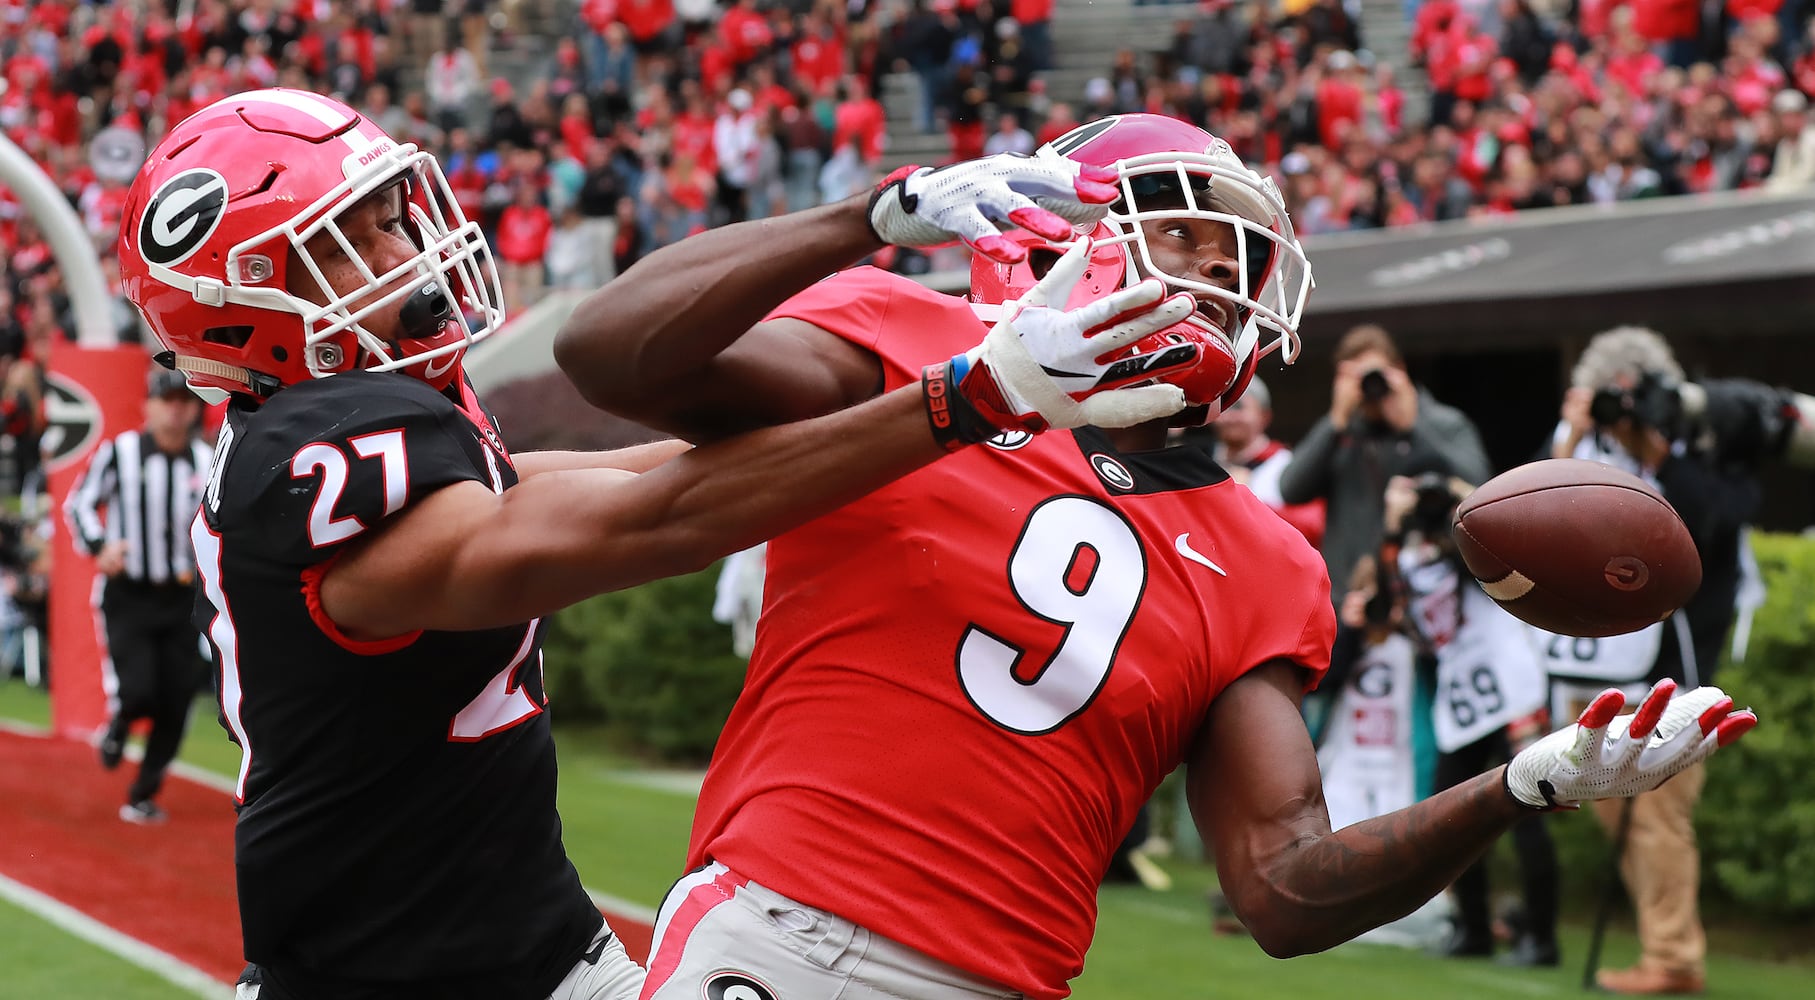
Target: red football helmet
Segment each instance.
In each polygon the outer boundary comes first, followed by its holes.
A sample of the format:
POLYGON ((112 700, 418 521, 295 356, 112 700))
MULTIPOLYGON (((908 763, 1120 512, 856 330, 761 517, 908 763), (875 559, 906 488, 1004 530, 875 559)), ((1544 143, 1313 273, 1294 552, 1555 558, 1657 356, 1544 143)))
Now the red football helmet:
POLYGON ((398 143, 354 110, 332 99, 297 90, 266 89, 224 98, 179 123, 153 150, 129 190, 118 243, 125 292, 193 386, 263 396, 289 384, 363 367, 375 371, 402 370, 442 389, 458 377, 465 348, 500 328, 505 319, 495 261, 477 225, 464 218, 433 155, 407 143, 398 143), (419 253, 378 275, 339 226, 349 208, 400 184, 407 230, 419 253), (321 233, 329 236, 365 280, 363 285, 338 296, 306 244, 321 233), (387 342, 369 332, 361 320, 402 303, 402 335, 387 342), (303 267, 331 300, 320 306, 288 291, 289 269, 303 267))
MULTIPOLYGON (((1295 360, 1299 347, 1297 330, 1312 283, 1309 266, 1274 181, 1245 166, 1225 142, 1192 125, 1163 115, 1133 114, 1107 117, 1078 127, 1041 148, 1036 155, 1065 157, 1117 171, 1123 195, 1090 235, 1096 242, 1089 272, 1073 297, 1072 307, 1148 276, 1162 278, 1172 290, 1221 300, 1233 309, 1235 329, 1223 330, 1202 312, 1187 321, 1192 330, 1169 329, 1141 340, 1132 350, 1145 352, 1189 336, 1209 345, 1198 366, 1185 376, 1167 378, 1181 386, 1196 406, 1185 412, 1194 423, 1212 419, 1245 392, 1260 358, 1277 350, 1286 364, 1295 360), (1233 289, 1193 276, 1168 272, 1154 263, 1141 222, 1159 219, 1203 219, 1230 224, 1236 233, 1238 282, 1233 289), (1278 335, 1261 345, 1262 326, 1278 335)), ((1002 303, 1023 295, 1044 271, 1041 255, 1030 253, 1027 263, 1003 266, 980 256, 973 256, 971 298, 974 303, 1002 303)), ((1005 234, 1031 248, 1048 246, 1044 240, 1025 232, 1005 234)))

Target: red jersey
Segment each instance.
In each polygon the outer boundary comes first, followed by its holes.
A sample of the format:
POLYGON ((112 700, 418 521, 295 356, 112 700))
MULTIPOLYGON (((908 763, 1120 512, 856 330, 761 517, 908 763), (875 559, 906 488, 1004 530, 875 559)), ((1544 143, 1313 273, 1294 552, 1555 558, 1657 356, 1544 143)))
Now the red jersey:
MULTIPOLYGON (((697 809, 688 865, 716 860, 754 881, 1036 999, 1066 997, 1093 936, 1099 884, 1114 850, 1162 779, 1180 764, 1215 697, 1248 669, 1283 656, 1322 674, 1335 630, 1324 562, 1302 537, 1197 448, 1121 454, 1099 430, 1037 435, 1007 435, 940 461, 770 543, 763 613, 743 692, 717 745, 697 809)), ((916 382, 923 366, 973 346, 986 330, 964 301, 870 267, 832 276, 783 304, 774 315, 805 319, 879 355, 889 389, 916 382)))

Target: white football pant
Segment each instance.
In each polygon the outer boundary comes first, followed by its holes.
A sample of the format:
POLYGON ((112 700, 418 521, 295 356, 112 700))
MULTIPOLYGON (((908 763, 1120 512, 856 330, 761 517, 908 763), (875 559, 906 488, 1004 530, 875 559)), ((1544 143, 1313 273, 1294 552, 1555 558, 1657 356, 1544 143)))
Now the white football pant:
MULTIPOLYGON (((549 1000, 636 1000, 643 986, 644 970, 628 957, 616 936, 606 926, 598 932, 585 953, 590 956, 597 952, 597 958, 579 961, 549 996, 549 1000)), ((236 987, 235 1000, 260 1000, 262 986, 240 982, 236 987)))
POLYGON ((642 1000, 1018 1000, 1023 994, 995 985, 825 911, 809 907, 741 877, 714 862, 683 877, 668 893, 658 918, 642 1000))

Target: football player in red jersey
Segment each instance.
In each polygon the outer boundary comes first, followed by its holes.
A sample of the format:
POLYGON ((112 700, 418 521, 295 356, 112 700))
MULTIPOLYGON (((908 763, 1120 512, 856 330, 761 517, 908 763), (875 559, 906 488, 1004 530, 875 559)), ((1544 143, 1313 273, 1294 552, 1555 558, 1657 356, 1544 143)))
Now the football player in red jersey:
MULTIPOLYGON (((199 387, 232 397, 203 500, 190 532, 202 589, 196 620, 214 647, 222 722, 241 749, 235 853, 245 958, 241 1000, 586 1000, 635 997, 644 977, 607 930, 564 852, 555 804, 555 762, 540 671, 541 616, 595 593, 698 567, 835 508, 970 441, 1007 429, 1032 432, 1089 419, 1133 422, 1180 410, 1186 397, 1178 386, 1141 384, 1198 356, 1192 343, 1098 363, 1189 314, 1192 304, 1153 283, 1068 311, 1060 297, 1084 260, 1078 255, 970 349, 911 385, 860 405, 694 449, 675 441, 608 453, 509 453, 462 371, 462 352, 503 323, 495 264, 477 226, 464 218, 433 156, 394 140, 342 103, 291 89, 232 96, 187 118, 161 140, 132 187, 119 246, 125 290, 165 349, 157 358, 199 387)), ((1020 254, 991 220, 1061 234, 1105 211, 1114 189, 1082 165, 1003 159, 951 166, 937 178, 879 190, 869 207, 863 245, 940 242, 960 233, 1005 258, 1020 254)))
MULTIPOLYGON (((1618 693, 1504 767, 1403 811, 1332 832, 1298 701, 1326 668, 1334 626, 1324 568, 1305 540, 1194 446, 1163 448, 1170 417, 1116 431, 1087 426, 1037 437, 1007 432, 771 541, 764 611, 743 694, 730 716, 702 790, 685 875, 662 906, 644 998, 1065 997, 1093 934, 1098 880, 1137 810, 1168 772, 1185 762, 1192 808, 1232 906, 1266 951, 1282 956, 1321 950, 1410 911, 1440 890, 1526 812, 1650 787, 1756 724, 1716 690, 1655 691, 1635 716, 1617 721, 1618 693)), ((592 401, 696 441, 803 413, 835 411, 907 384, 969 341, 1052 261, 1038 246, 1021 262, 978 260, 969 303, 868 267, 818 280, 871 245, 858 208, 846 204, 705 233, 653 254, 579 307, 556 353, 592 401), (768 261, 776 246, 800 247, 786 267, 768 261)), ((1131 115, 1085 124, 1034 156, 1114 170, 1121 197, 1093 234, 1080 300, 1155 277, 1200 304, 1190 322, 1155 335, 1203 343, 1201 362, 1180 378, 1202 419, 1239 396, 1265 350, 1292 356, 1310 274, 1276 188, 1206 132, 1160 116, 1131 115)))

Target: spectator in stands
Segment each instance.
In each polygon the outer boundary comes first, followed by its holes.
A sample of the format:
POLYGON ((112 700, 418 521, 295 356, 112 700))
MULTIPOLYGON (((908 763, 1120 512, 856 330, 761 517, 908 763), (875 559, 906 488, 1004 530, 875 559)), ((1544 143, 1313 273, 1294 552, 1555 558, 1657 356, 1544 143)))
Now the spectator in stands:
POLYGON ((1313 546, 1319 545, 1324 531, 1325 505, 1321 499, 1303 504, 1287 505, 1279 493, 1280 475, 1291 460, 1293 450, 1266 434, 1273 417, 1270 392, 1258 376, 1251 381, 1246 394, 1216 418, 1210 429, 1213 436, 1216 459, 1235 481, 1245 486, 1289 523, 1300 531, 1313 546))
POLYGON ((649 248, 664 246, 706 228, 708 208, 715 194, 713 178, 701 170, 690 153, 677 151, 669 159, 666 166, 646 172, 642 197, 644 234, 649 248))
POLYGON ((1403 191, 1418 218, 1427 221, 1442 221, 1461 218, 1467 216, 1473 196, 1468 184, 1455 175, 1453 164, 1442 152, 1430 151, 1419 156, 1413 166, 1411 182, 1403 191))
POLYGON ((1549 69, 1554 40, 1550 31, 1532 8, 1529 0, 1499 0, 1498 8, 1501 25, 1499 51, 1513 63, 1522 81, 1528 85, 1536 84, 1549 69))
POLYGON ((436 125, 445 131, 467 125, 471 100, 477 94, 482 75, 473 53, 460 45, 458 31, 450 27, 446 32, 444 46, 431 56, 425 74, 425 87, 436 125))
POLYGON ((548 287, 552 289, 589 290, 601 283, 596 276, 594 265, 594 242, 586 227, 586 222, 577 205, 570 205, 560 216, 560 220, 549 236, 545 260, 548 287))
POLYGON ((1806 188, 1815 183, 1815 126, 1810 125, 1807 98, 1801 91, 1789 89, 1777 93, 1772 105, 1778 128, 1778 138, 1775 146, 1768 188, 1774 191, 1788 191, 1806 188))
POLYGON ((550 216, 533 181, 526 177, 515 182, 513 202, 501 213, 497 233, 497 249, 501 264, 501 278, 507 312, 520 314, 539 299, 544 286, 544 260, 548 252, 552 225, 550 216))
POLYGON ((602 30, 594 28, 583 33, 583 41, 586 47, 586 71, 587 89, 597 113, 614 117, 629 113, 636 88, 637 59, 630 31, 622 22, 613 21, 606 24, 602 30))
POLYGON ((749 216, 748 205, 749 189, 756 183, 761 153, 756 114, 752 109, 752 98, 748 91, 740 87, 730 92, 715 122, 713 136, 713 150, 718 167, 716 207, 713 218, 714 225, 743 221, 749 216))
POLYGON ((941 100, 941 115, 946 123, 950 145, 949 162, 981 157, 984 143, 984 108, 988 100, 987 82, 977 74, 976 67, 964 62, 954 69, 941 100))
POLYGON ((627 196, 619 200, 616 215, 615 236, 612 249, 612 260, 616 272, 621 273, 642 257, 648 250, 639 220, 637 204, 631 197, 627 196))
POLYGON ((773 115, 763 114, 756 117, 756 152, 751 181, 747 193, 748 217, 759 219, 781 214, 786 201, 785 166, 782 147, 774 132, 773 115))
POLYGON ((1036 147, 1033 135, 1020 126, 1016 115, 1005 111, 998 115, 996 128, 985 143, 984 150, 986 154, 1009 152, 1026 155, 1033 153, 1036 147))
POLYGON ((1033 57, 1021 36, 1020 26, 1012 17, 1001 17, 994 22, 994 28, 985 43, 985 60, 990 72, 990 87, 994 102, 1000 107, 1023 109, 1027 106, 1029 89, 1035 68, 1033 57))
POLYGON ((911 8, 897 27, 894 40, 896 54, 916 76, 920 95, 918 126, 923 134, 933 132, 935 125, 935 109, 945 88, 951 55, 956 36, 957 20, 950 3, 931 3, 927 0, 912 0, 911 8))

